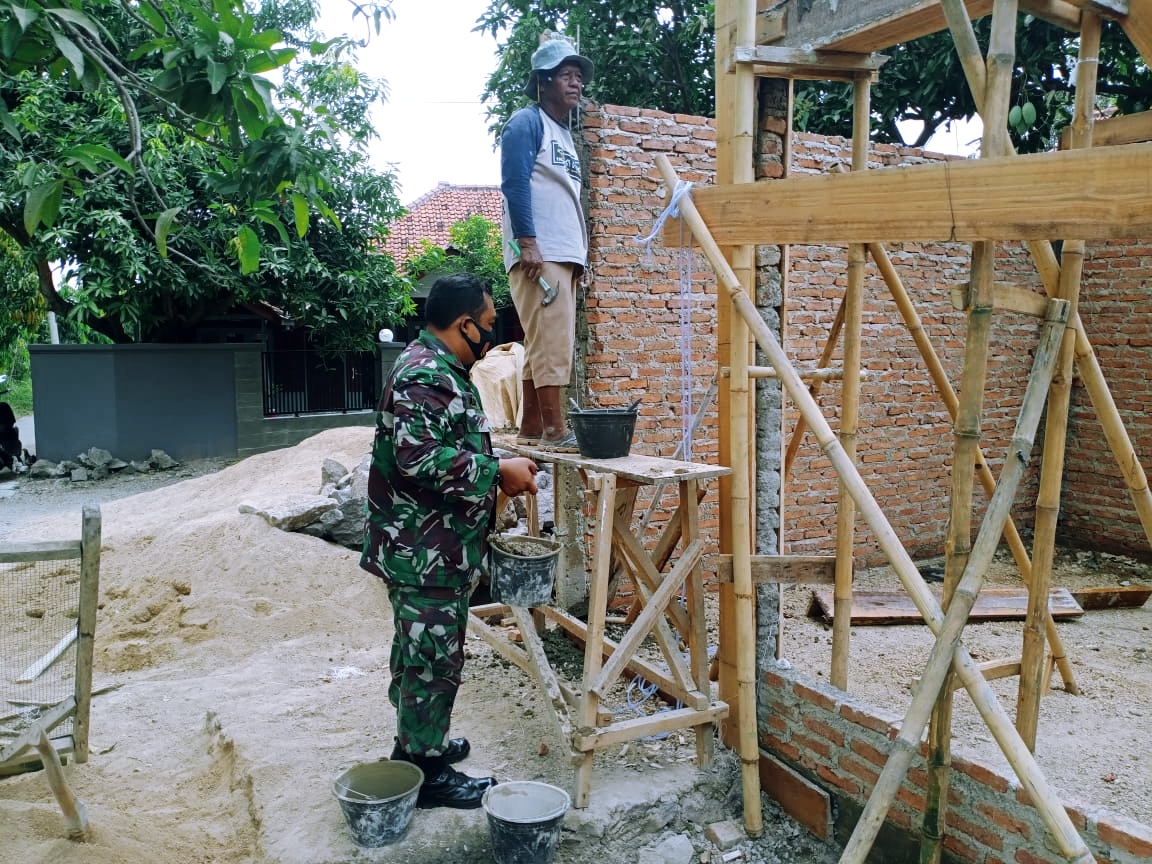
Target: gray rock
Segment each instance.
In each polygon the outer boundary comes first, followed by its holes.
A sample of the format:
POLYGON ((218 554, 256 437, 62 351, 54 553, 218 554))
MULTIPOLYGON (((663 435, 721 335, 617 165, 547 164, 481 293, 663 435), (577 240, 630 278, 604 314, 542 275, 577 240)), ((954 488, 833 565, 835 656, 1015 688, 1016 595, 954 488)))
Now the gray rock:
POLYGON ((348 473, 346 467, 336 460, 326 457, 323 461, 321 471, 321 486, 326 487, 330 485, 334 487, 339 484, 340 480, 348 473))
POLYGON ((90 447, 87 451, 77 456, 77 461, 83 466, 87 468, 105 467, 115 459, 110 452, 104 449, 96 447, 90 447))
POLYGON ((340 510, 343 515, 340 521, 332 527, 328 534, 332 541, 344 547, 358 551, 362 548, 364 539, 365 525, 366 499, 350 499, 348 503, 341 506, 340 510))
POLYGON ((323 513, 318 520, 302 527, 298 532, 324 539, 329 537, 334 527, 344 520, 343 512, 339 509, 332 509, 323 513))
POLYGON ((727 851, 747 838, 741 825, 730 819, 708 825, 705 837, 716 846, 722 852, 727 851))
POLYGON ((650 808, 641 821, 641 830, 647 833, 654 833, 658 832, 667 826, 680 815, 680 808, 677 802, 663 799, 650 808))
POLYGON ((337 508, 336 502, 331 499, 312 495, 298 495, 273 503, 265 504, 241 503, 238 508, 240 513, 249 513, 261 516, 273 527, 287 531, 295 531, 319 519, 324 513, 337 508))
POLYGON ((570 808, 565 816, 563 825, 564 829, 570 831, 580 837, 589 838, 599 838, 603 836, 607 828, 604 815, 600 812, 588 809, 576 809, 570 808))
POLYGON ((690 839, 685 835, 673 835, 654 845, 640 849, 636 864, 691 864, 695 854, 695 850, 690 839))
POLYGON ((136 473, 145 474, 149 473, 152 469, 151 463, 144 461, 133 460, 128 464, 128 469, 136 473))
POLYGON ((177 467, 181 464, 172 458, 164 450, 152 449, 150 457, 148 461, 151 466, 159 470, 169 470, 177 467))
POLYGON ((110 472, 107 464, 102 463, 92 466, 89 472, 89 479, 97 481, 106 479, 110 474, 110 472))
POLYGON ((126 462, 117 458, 113 458, 107 465, 108 470, 112 472, 117 472, 122 471, 130 465, 126 462))
POLYGON ((63 460, 58 464, 57 469, 60 473, 57 476, 67 476, 73 470, 81 466, 76 462, 69 460, 63 460))
POLYGON ((56 463, 41 459, 34 463, 29 469, 28 476, 33 479, 47 479, 59 476, 56 463))
POLYGON ((86 482, 89 478, 87 469, 83 467, 76 467, 70 473, 70 478, 72 482, 86 482))

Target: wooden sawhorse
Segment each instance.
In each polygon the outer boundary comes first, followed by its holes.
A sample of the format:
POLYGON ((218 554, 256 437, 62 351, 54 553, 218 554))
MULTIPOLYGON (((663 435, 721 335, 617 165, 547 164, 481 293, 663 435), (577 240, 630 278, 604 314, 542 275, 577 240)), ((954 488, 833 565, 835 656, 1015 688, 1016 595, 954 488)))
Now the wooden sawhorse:
POLYGON ((468 627, 507 659, 534 677, 551 703, 576 770, 575 807, 582 808, 589 804, 595 750, 676 729, 695 729, 698 765, 706 766, 713 756, 713 725, 728 714, 728 704, 710 699, 709 663, 702 568, 703 543, 699 534, 700 482, 730 473, 728 468, 638 455, 609 459, 592 459, 497 441, 497 446, 554 466, 578 471, 594 501, 587 623, 557 607, 537 607, 535 617, 548 619, 585 642, 583 679, 579 691, 559 679, 552 669, 529 611, 495 604, 472 609, 468 627), (645 717, 617 720, 600 704, 626 669, 656 685, 662 693, 679 701, 682 707, 645 717), (676 509, 651 554, 633 530, 633 511, 639 490, 646 485, 659 490, 674 483, 679 494, 676 509), (604 634, 614 566, 627 572, 637 588, 639 612, 628 617, 628 629, 618 643, 604 634), (511 613, 521 633, 524 648, 517 647, 483 619, 511 613), (637 656, 637 650, 648 635, 653 634, 667 665, 664 669, 637 656), (676 600, 683 589, 686 602, 683 608, 676 600), (680 644, 687 644, 687 658, 680 644))

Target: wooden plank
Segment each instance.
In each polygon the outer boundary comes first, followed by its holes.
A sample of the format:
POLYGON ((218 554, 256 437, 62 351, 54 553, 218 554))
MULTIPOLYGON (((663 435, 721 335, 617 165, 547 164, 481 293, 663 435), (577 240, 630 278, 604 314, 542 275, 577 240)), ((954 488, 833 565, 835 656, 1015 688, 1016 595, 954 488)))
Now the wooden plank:
POLYGON ((727 467, 682 461, 633 453, 627 456, 613 459, 589 459, 578 454, 556 453, 533 446, 516 444, 515 439, 493 436, 493 445, 540 462, 555 463, 606 474, 610 473, 621 479, 644 485, 689 479, 704 480, 728 475, 732 470, 727 467))
MULTIPOLYGON (((1094 120, 1092 131, 1092 147, 1115 146, 1152 141, 1152 111, 1144 111, 1138 113, 1094 120)), ((1072 127, 1068 126, 1061 130, 1059 143, 1060 149, 1070 149, 1072 127)))
POLYGON ((597 730, 587 729, 578 730, 574 737, 574 743, 579 750, 586 752, 643 737, 679 729, 714 723, 728 716, 729 706, 723 702, 712 702, 707 709, 682 708, 617 722, 606 728, 597 730))
POLYGON ((1152 0, 1129 0, 1129 14, 1119 22, 1132 43, 1140 53, 1145 63, 1152 66, 1152 0))
POLYGON ((852 80, 861 75, 875 75, 879 69, 888 59, 886 55, 849 53, 836 51, 816 51, 794 48, 764 45, 755 47, 736 47, 732 58, 733 64, 753 64, 755 74, 770 77, 810 80, 852 80))
POLYGON ((1048 296, 1012 284, 998 283, 994 285, 993 300, 995 310, 1010 311, 1042 319, 1047 315, 1048 296))
POLYGON ((807 779, 780 760, 761 751, 759 765, 761 785, 765 792, 779 804, 781 808, 814 835, 826 841, 831 838, 833 827, 829 793, 821 787, 807 779))
POLYGON ((89 732, 95 633, 99 595, 99 579, 101 552, 102 520, 99 505, 87 504, 82 507, 81 572, 77 627, 78 638, 75 656, 74 696, 76 705, 73 726, 76 763, 81 764, 87 763, 89 752, 89 732))
POLYGON ((59 640, 53 648, 42 657, 23 671, 17 679, 17 683, 26 683, 34 680, 55 662, 78 638, 78 629, 74 629, 59 640))
POLYGON ((50 731, 74 713, 76 708, 76 701, 74 697, 69 697, 40 716, 36 723, 23 730, 14 740, 3 745, 0 749, 0 765, 16 760, 27 749, 35 746, 40 736, 41 730, 50 731))
POLYGON ((1072 589, 1070 593, 1085 611, 1113 608, 1140 608, 1152 594, 1152 585, 1138 585, 1136 586, 1115 586, 1072 589))
MULTIPOLYGON (((866 3, 847 3, 842 0, 784 0, 758 16, 766 21, 757 33, 769 37, 782 29, 784 34, 773 43, 788 47, 822 49, 862 53, 871 53, 945 29, 948 24, 937 0, 872 0, 866 3)), ((1020 9, 1069 30, 1079 29, 1080 9, 1062 0, 1020 0, 1020 9)), ((965 5, 969 18, 975 19, 992 13, 992 0, 966 0, 965 5)))
POLYGON ((81 541, 54 541, 20 544, 4 544, 0 549, 0 563, 23 563, 39 561, 73 559, 81 556, 81 541))
POLYGON ((1121 19, 1129 15, 1129 0, 1067 0, 1070 4, 1083 11, 1088 11, 1105 19, 1121 19))
MULTIPOLYGON (((771 583, 780 584, 834 584, 835 556, 816 556, 782 555, 778 556, 754 555, 751 559, 751 569, 753 582, 757 584, 771 583)), ((732 555, 719 555, 718 559, 717 578, 720 583, 732 583, 732 555)))
MULTIPOLYGON (((856 591, 853 596, 851 618, 852 626, 867 626, 923 622, 923 618, 905 593, 900 591, 856 591)), ((988 588, 981 591, 969 616, 968 621, 1023 620, 1026 616, 1028 594, 1025 588, 988 588)), ((1049 594, 1049 609, 1054 619, 1079 618, 1084 612, 1065 588, 1052 588, 1049 594)), ((813 596, 821 615, 829 622, 833 619, 833 594, 830 588, 813 589, 813 596)))
MULTIPOLYGON (((1099 148, 835 174, 797 176, 769 182, 694 188, 690 198, 718 244, 836 243, 945 240, 964 241, 1059 238, 1107 239, 1152 233, 1152 144, 1135 144, 1111 148, 1099 148)), ((670 247, 679 244, 679 220, 669 220, 663 239, 670 247)))

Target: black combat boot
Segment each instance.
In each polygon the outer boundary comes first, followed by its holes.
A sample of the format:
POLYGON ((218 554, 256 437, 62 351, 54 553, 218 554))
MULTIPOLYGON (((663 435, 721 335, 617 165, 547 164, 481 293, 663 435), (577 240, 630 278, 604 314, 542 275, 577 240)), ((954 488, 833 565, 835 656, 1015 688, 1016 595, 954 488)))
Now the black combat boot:
MULTIPOLYGON (((442 755, 448 764, 455 764, 467 758, 470 753, 470 744, 466 738, 455 738, 449 740, 447 748, 442 755)), ((398 738, 394 738, 394 747, 389 759, 393 761, 412 761, 399 745, 398 738)))
POLYGON ((457 771, 450 766, 444 756, 431 757, 417 756, 409 756, 409 761, 421 768, 425 777, 417 797, 417 807, 424 809, 439 807, 449 807, 459 809, 474 809, 481 806, 482 796, 486 790, 498 782, 492 777, 474 778, 457 771))

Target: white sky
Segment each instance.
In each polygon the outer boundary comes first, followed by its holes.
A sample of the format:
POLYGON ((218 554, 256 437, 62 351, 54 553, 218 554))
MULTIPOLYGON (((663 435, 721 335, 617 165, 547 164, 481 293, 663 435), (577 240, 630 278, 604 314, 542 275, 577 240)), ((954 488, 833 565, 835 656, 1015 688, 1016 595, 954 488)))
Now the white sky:
MULTIPOLYGON (((480 98, 487 76, 496 68, 496 42, 491 35, 471 32, 477 19, 488 6, 488 0, 393 0, 394 19, 382 21, 380 35, 373 33, 367 47, 359 51, 358 67, 368 75, 386 80, 389 90, 388 102, 373 111, 378 137, 372 144, 372 163, 382 169, 392 162, 401 185, 398 198, 406 205, 434 188, 441 181, 459 185, 499 185, 499 156, 494 150, 480 98)), ((361 18, 353 25, 349 0, 321 0, 320 28, 330 36, 341 32, 362 39, 366 30, 361 18)))
MULTIPOLYGON (((471 32, 477 19, 488 6, 488 0, 393 0, 394 19, 382 23, 380 35, 372 34, 370 44, 359 52, 358 66, 369 75, 387 80, 389 100, 373 112, 379 137, 372 145, 372 161, 380 169, 392 164, 400 182, 399 200, 407 205, 442 182, 460 185, 499 185, 499 155, 494 150, 480 98, 486 79, 496 66, 496 42, 490 35, 471 32)), ((366 30, 363 21, 352 22, 349 0, 321 0, 320 28, 330 36, 341 32, 362 39, 366 30)), ((950 130, 938 132, 925 148, 936 152, 966 154, 972 151, 971 142, 980 136, 979 122, 956 124, 950 130)), ((914 129, 905 136, 915 138, 914 129)))

